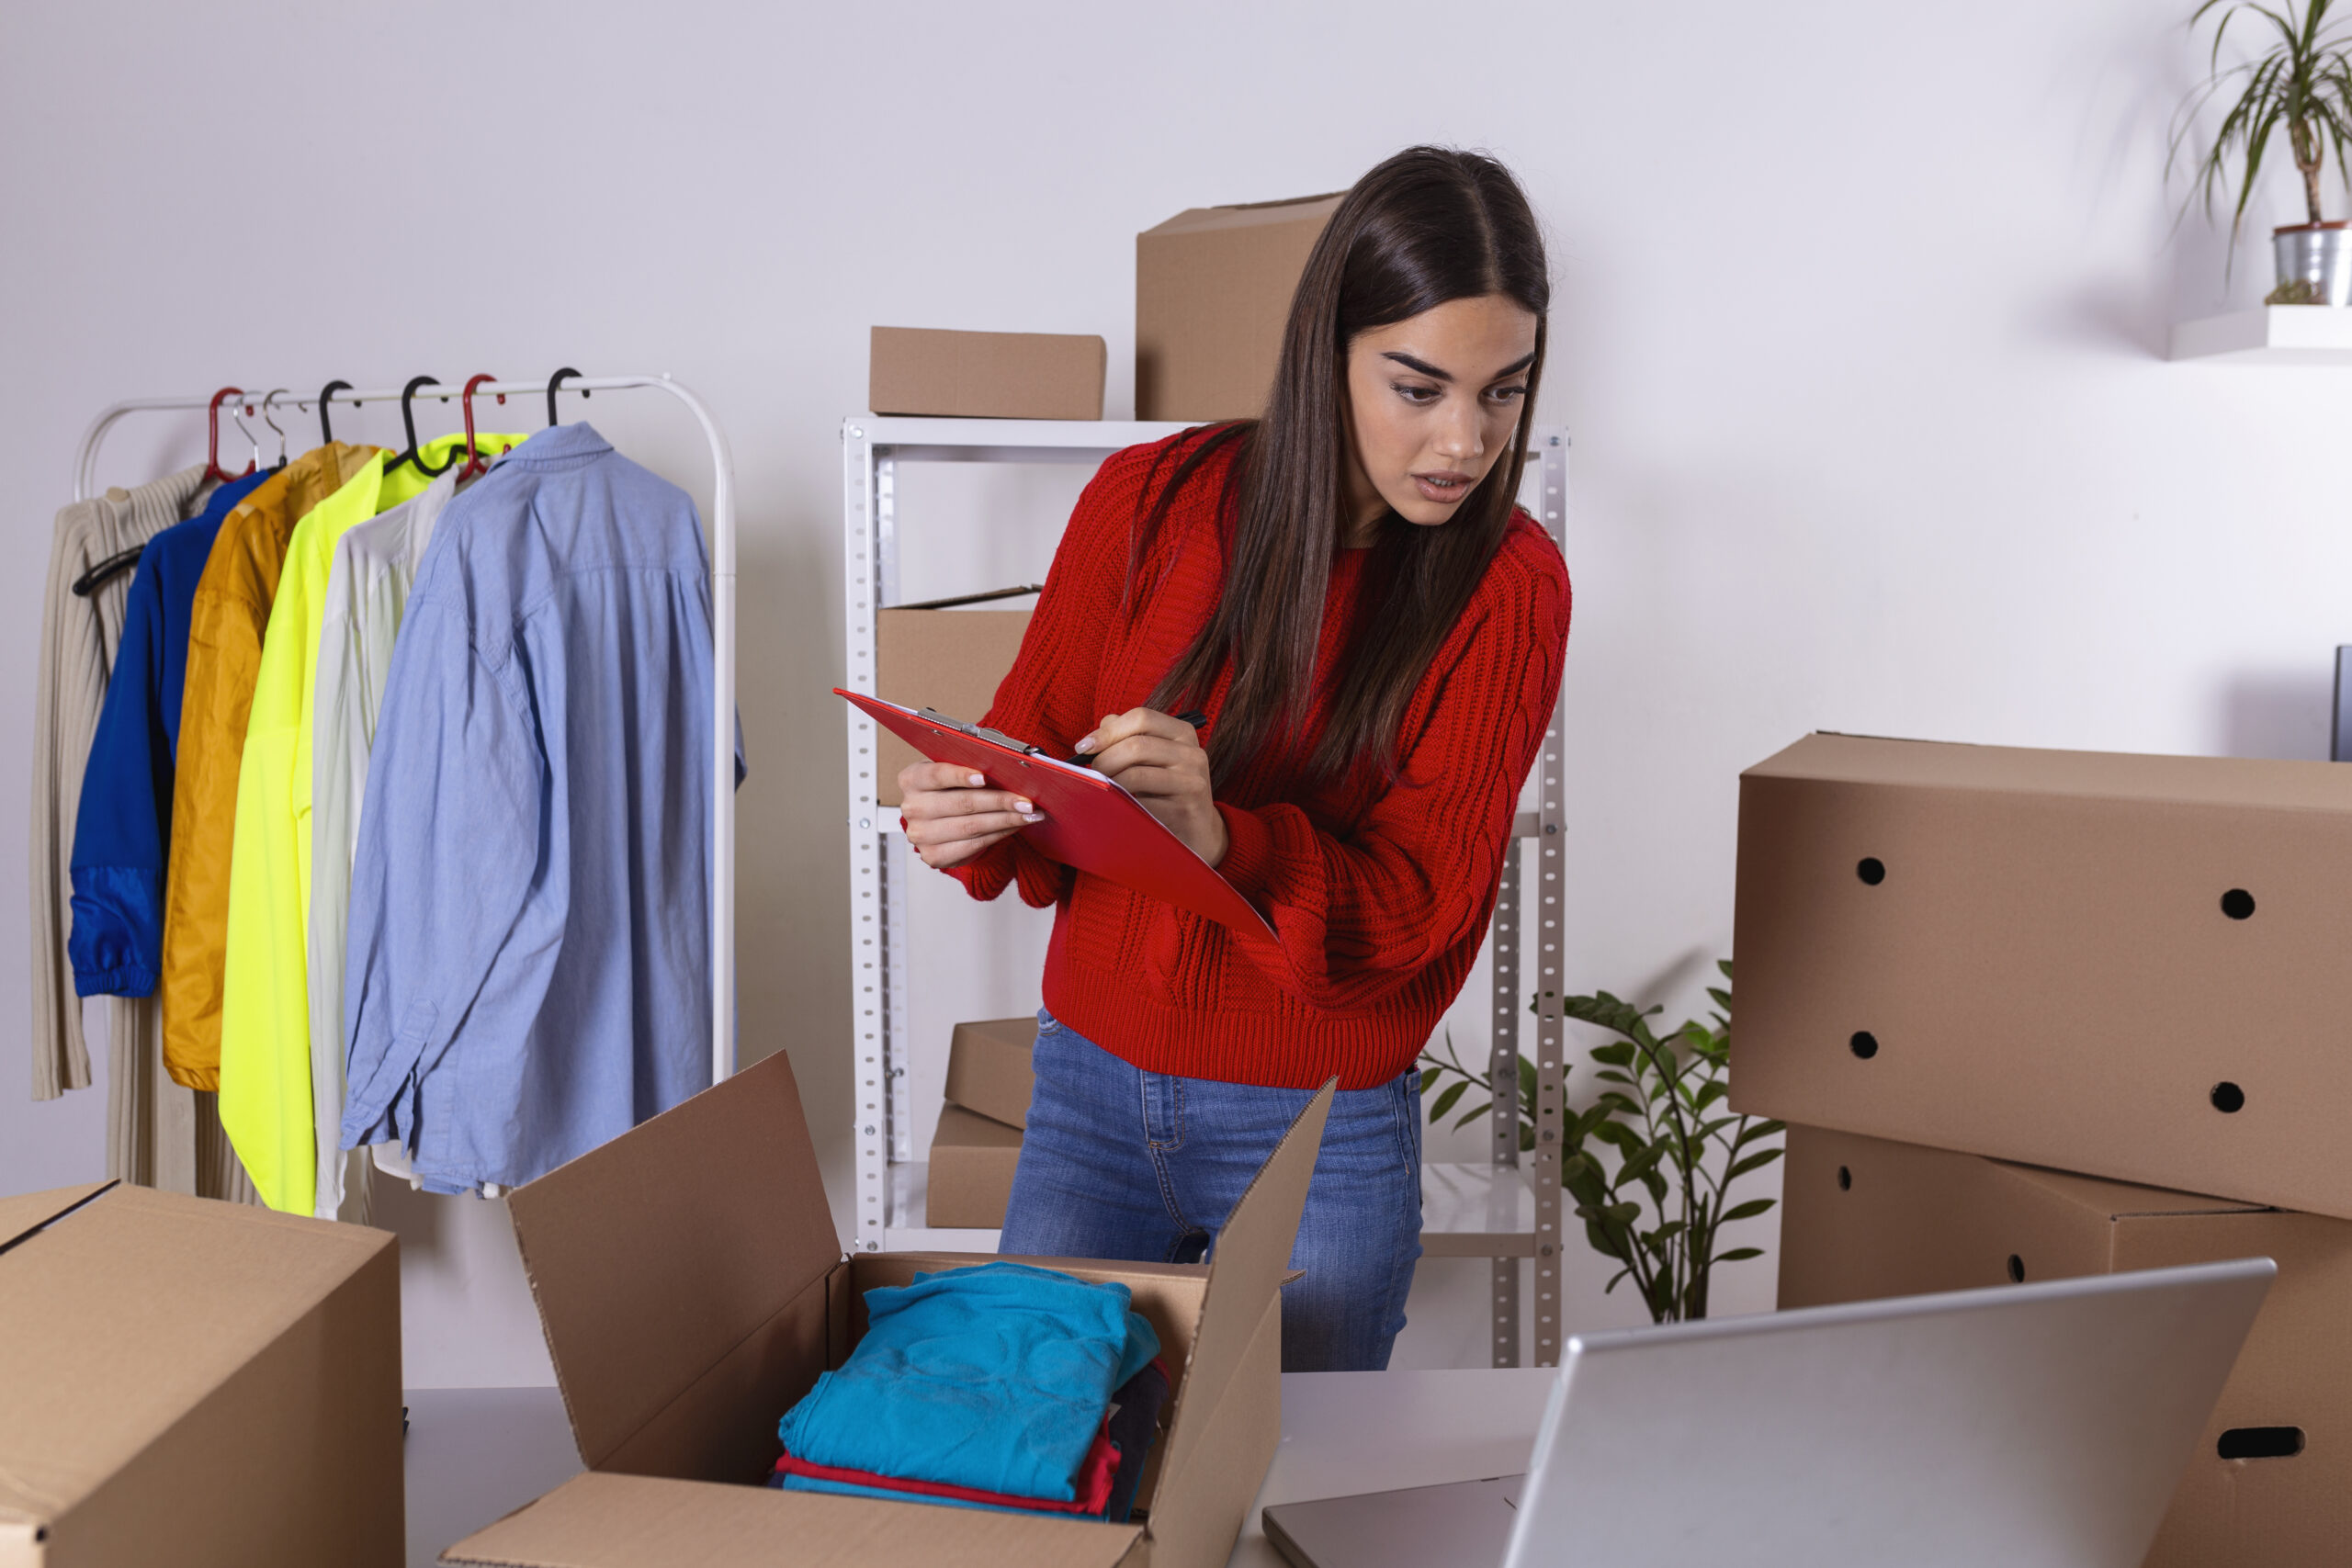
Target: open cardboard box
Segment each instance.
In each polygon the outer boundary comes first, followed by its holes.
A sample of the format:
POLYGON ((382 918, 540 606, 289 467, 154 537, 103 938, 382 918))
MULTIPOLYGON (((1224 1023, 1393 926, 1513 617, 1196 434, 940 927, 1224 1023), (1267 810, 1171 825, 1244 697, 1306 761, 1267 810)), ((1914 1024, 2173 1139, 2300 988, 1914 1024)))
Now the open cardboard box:
POLYGON ((2279 1269, 2147 1560, 2148 1568, 2314 1568, 2343 1563, 2352 1539, 2352 1223, 2100 1179, 1792 1124, 1787 1141, 1779 1305, 1789 1308, 2267 1255, 2279 1269))
POLYGON ((586 1473, 447 1550, 442 1562, 513 1568, 638 1568, 688 1563, 723 1568, 813 1562, 934 1568, 940 1563, 1215 1568, 1226 1562, 1280 1439, 1280 1294, 1330 1098, 1328 1087, 1291 1127, 1233 1211, 1206 1266, 1034 1259, 1088 1280, 1125 1281, 1159 1334, 1176 1384, 1137 1498, 1138 1521, 1119 1525, 773 1490, 763 1485, 779 1451, 776 1423, 824 1370, 840 1367, 862 1332, 864 1291, 984 1258, 951 1254, 842 1254, 789 1062, 781 1052, 511 1195, 513 1222, 586 1473))
POLYGON ((1741 1111, 2156 1186, 2352 1219, 2352 1162, 2342 1154, 2352 1107, 2352 768, 2335 763, 2028 750, 1828 735, 1811 735, 1741 776, 1736 923, 1738 1009, 1729 1100, 1741 1111))
POLYGON ((0 1199, 0 1568, 246 1568, 262 1563, 396 1568, 404 1561, 398 1240, 385 1232, 109 1182, 0 1199))

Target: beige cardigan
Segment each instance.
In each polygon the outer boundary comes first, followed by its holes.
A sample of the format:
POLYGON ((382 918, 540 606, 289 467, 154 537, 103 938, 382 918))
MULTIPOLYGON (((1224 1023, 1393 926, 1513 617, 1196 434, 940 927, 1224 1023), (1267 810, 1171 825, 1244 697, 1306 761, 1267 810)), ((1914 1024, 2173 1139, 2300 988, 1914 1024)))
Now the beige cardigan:
MULTIPOLYGON (((91 567, 137 545, 198 511, 213 488, 198 466, 140 487, 67 506, 57 514, 45 596, 35 709, 28 877, 31 908, 33 1096, 40 1100, 90 1085, 90 1061, 66 943, 71 919, 71 860, 83 775, 119 642, 131 572, 119 572, 86 597, 74 595, 70 586, 91 567)), ((177 1088, 162 1071, 159 1002, 151 998, 106 998, 109 1042, 107 1172, 112 1178, 208 1196, 244 1197, 251 1191, 220 1129, 211 1099, 177 1088)))

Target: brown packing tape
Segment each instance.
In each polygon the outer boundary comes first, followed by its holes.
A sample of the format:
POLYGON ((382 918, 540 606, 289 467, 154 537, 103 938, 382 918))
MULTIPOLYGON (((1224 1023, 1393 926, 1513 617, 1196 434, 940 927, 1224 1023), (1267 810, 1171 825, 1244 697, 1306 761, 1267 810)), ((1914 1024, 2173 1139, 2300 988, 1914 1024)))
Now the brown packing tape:
POLYGON ((1791 1127, 1786 1165, 1780 1303, 1782 1308, 2001 1284, 2017 1277, 2042 1280, 2259 1256, 2272 1257, 2280 1268, 2146 1562, 2153 1568, 2259 1563, 2274 1568, 2340 1563, 2352 1532, 2352 1222, 2271 1210, 1804 1126, 1791 1127), (2261 1460, 2221 1457, 2223 1433, 2301 1431, 2302 1452, 2261 1460))
POLYGON ((2336 1038, 2352 1009, 2352 770, 2327 763, 2050 752, 1815 735, 1742 775, 1736 922, 1740 1021, 1729 1082, 1736 1110, 2130 1181, 2352 1218, 2352 1167, 2339 1153, 2352 1102, 2352 1058, 2336 1038))
POLYGON ((596 1469, 741 1346, 777 1323, 777 1314, 831 1271, 841 1253, 786 1053, 780 1052, 512 1194, 509 1212, 583 1461, 596 1469))
MULTIPOLYGON (((967 722, 979 722, 992 705, 999 686, 1012 668, 1030 621, 1029 610, 939 610, 882 609, 876 615, 876 694, 884 699, 919 709, 926 706, 967 722)), ((876 779, 878 805, 894 810, 902 801, 897 780, 901 768, 922 760, 913 748, 876 726, 876 779)))

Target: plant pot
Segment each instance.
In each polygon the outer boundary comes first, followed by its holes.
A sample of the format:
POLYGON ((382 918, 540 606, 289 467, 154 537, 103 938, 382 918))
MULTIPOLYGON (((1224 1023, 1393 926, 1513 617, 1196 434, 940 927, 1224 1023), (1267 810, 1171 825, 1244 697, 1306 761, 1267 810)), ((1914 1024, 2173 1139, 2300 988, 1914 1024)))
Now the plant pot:
POLYGON ((2342 307, 2352 305, 2352 222, 2337 221, 2282 227, 2273 231, 2277 286, 2264 302, 2272 305, 2322 305, 2342 307))

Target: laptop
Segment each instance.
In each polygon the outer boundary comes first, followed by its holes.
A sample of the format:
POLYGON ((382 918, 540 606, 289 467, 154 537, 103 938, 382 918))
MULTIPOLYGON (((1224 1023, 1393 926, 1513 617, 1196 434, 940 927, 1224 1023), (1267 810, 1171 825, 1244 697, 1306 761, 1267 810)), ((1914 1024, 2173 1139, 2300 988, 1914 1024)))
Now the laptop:
POLYGON ((1849 1304, 1571 1337, 1524 1475, 1274 1506, 1263 1510, 1266 1537, 1295 1568, 1662 1568, 1738 1563, 1743 1568, 2139 1568, 2277 1270, 2267 1258, 1849 1304))

